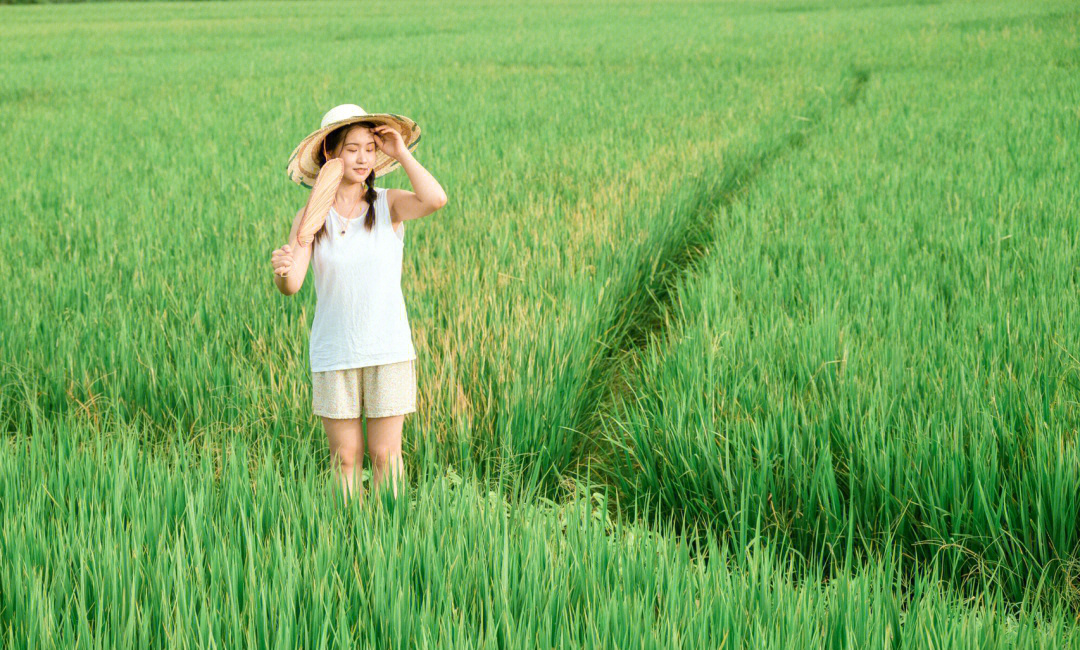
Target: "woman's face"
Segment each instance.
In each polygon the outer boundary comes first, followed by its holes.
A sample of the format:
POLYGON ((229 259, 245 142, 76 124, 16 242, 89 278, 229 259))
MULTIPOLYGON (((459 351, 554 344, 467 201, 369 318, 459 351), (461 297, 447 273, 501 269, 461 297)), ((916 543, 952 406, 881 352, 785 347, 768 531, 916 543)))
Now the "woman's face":
POLYGON ((365 127, 354 127, 348 131, 336 153, 330 156, 341 158, 344 164, 343 180, 355 183, 363 183, 368 176, 375 162, 377 149, 370 129, 365 127))

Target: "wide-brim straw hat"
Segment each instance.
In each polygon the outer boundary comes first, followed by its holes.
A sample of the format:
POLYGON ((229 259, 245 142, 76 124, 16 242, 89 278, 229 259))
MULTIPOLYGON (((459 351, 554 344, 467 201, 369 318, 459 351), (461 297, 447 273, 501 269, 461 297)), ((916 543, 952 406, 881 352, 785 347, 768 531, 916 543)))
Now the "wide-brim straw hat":
MULTIPOLYGON (((321 150, 324 139, 330 132, 344 125, 368 121, 378 124, 386 124, 400 133, 407 149, 412 152, 421 138, 421 130, 414 120, 404 116, 390 113, 379 113, 369 114, 357 104, 342 104, 330 109, 322 118, 320 128, 306 136, 295 148, 289 158, 287 170, 290 179, 294 182, 309 188, 313 187, 321 166, 317 157, 321 150)), ((400 167, 400 163, 377 148, 376 159, 373 168, 376 178, 386 174, 400 167)))

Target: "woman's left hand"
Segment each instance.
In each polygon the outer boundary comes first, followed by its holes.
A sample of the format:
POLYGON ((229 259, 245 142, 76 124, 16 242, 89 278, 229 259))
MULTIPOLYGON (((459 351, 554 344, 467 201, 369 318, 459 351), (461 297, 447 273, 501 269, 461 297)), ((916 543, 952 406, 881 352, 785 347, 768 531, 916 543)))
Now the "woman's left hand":
POLYGON ((374 126, 373 133, 373 137, 378 148, 391 158, 398 160, 407 150, 401 134, 393 128, 384 124, 374 126))

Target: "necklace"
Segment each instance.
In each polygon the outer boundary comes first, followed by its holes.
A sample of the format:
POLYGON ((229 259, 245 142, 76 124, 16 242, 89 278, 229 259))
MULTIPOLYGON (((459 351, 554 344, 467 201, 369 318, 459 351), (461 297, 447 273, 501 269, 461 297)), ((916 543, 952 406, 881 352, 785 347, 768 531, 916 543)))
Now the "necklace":
MULTIPOLYGON (((339 214, 343 222, 343 226, 341 232, 342 236, 346 233, 346 229, 351 222, 355 217, 351 218, 347 218, 339 214)), ((350 208, 347 213, 351 213, 362 199, 363 195, 361 194, 350 208)))

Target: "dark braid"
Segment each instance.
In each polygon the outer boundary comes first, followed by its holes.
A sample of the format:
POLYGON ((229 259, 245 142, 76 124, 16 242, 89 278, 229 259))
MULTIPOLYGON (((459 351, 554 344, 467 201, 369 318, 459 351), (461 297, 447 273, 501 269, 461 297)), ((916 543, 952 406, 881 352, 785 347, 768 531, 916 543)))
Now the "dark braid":
POLYGON ((368 203, 364 222, 365 228, 370 231, 375 226, 375 204, 377 197, 377 190, 374 184, 375 172, 372 170, 365 181, 366 190, 364 196, 364 200, 368 203))

